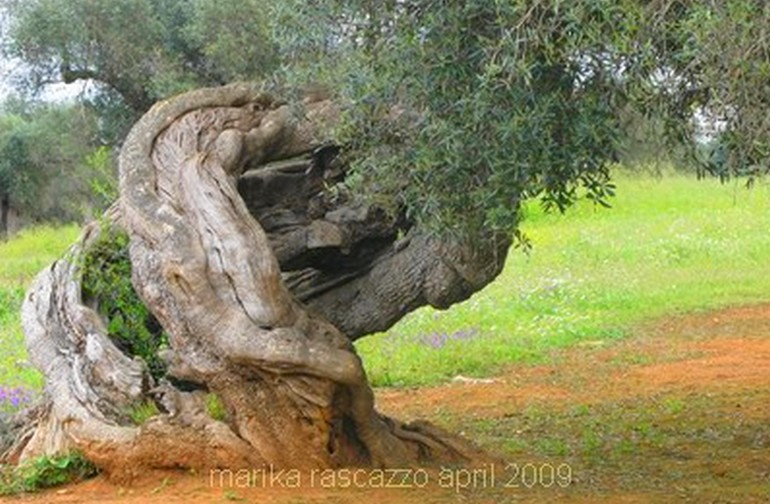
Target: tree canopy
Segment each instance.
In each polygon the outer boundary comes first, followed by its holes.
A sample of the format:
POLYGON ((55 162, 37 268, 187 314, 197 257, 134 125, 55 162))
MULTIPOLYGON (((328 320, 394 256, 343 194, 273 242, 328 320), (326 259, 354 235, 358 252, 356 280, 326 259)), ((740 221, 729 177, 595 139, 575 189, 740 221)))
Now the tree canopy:
POLYGON ((770 72, 767 33, 770 9, 762 0, 695 2, 680 0, 531 0, 450 2, 438 0, 334 0, 327 2, 251 0, 246 2, 199 0, 108 0, 98 1, 33 0, 7 3, 12 18, 8 51, 31 65, 28 77, 34 85, 53 80, 94 79, 138 113, 156 100, 195 86, 258 78, 293 86, 324 86, 345 103, 345 119, 336 140, 347 147, 355 166, 354 183, 390 205, 405 206, 414 219, 441 230, 516 230, 521 200, 539 196, 547 206, 563 209, 582 194, 604 205, 613 191, 608 168, 621 153, 631 116, 654 119, 671 145, 688 146, 695 164, 711 172, 755 175, 766 171, 768 155, 767 83, 770 72), (722 155, 718 163, 697 148, 704 124, 715 126, 722 155))
POLYGON ((6 54, 19 58, 28 65, 28 71, 19 76, 20 85, 34 90, 53 82, 71 82, 88 78, 100 86, 99 93, 109 95, 134 112, 131 122, 157 100, 202 85, 222 84, 233 80, 258 78, 268 76, 276 64, 269 36, 266 32, 266 13, 260 0, 237 1, 187 0, 74 0, 46 0, 20 1, 10 0, 4 3, 10 18, 9 39, 5 41, 6 54))
POLYGON ((613 192, 608 166, 620 155, 629 130, 629 117, 644 117, 658 122, 669 147, 685 145, 700 168, 721 174, 757 174, 767 171, 770 47, 767 36, 770 9, 765 2, 751 0, 700 2, 673 0, 602 0, 582 1, 532 0, 451 2, 430 0, 407 2, 343 1, 285 6, 289 55, 308 55, 315 76, 324 75, 332 89, 342 89, 351 105, 343 137, 352 148, 359 175, 377 182, 368 185, 404 203, 420 221, 466 229, 477 227, 510 230, 517 226, 519 202, 530 197, 540 197, 546 205, 563 209, 582 193, 602 204, 613 192), (725 163, 717 165, 698 148, 704 126, 717 126, 720 146, 729 153, 725 163), (315 25, 310 37, 299 27, 315 25))

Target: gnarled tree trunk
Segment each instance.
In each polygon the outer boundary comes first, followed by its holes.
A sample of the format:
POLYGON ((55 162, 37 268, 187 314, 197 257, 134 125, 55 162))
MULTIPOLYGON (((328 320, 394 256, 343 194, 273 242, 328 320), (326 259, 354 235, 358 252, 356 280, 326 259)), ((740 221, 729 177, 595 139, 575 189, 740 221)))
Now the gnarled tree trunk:
POLYGON ((78 260, 102 230, 92 224, 67 255, 39 275, 24 304, 23 317, 30 357, 46 376, 46 402, 6 457, 15 460, 77 448, 109 474, 125 477, 144 467, 257 467, 264 464, 295 468, 357 466, 397 467, 433 461, 464 461, 479 455, 471 445, 424 423, 405 425, 377 413, 363 366, 352 345, 353 339, 387 328, 419 305, 446 307, 482 288, 500 272, 509 243, 504 239, 461 244, 427 238, 404 221, 325 189, 345 178, 324 135, 339 117, 335 103, 326 100, 286 105, 248 84, 192 92, 155 105, 134 127, 122 149, 120 161, 120 199, 104 219, 129 234, 134 287, 169 335, 169 346, 162 355, 168 366, 166 376, 155 381, 142 359, 124 354, 112 341, 101 316, 83 301, 78 260), (156 401, 163 411, 138 427, 125 420, 127 409, 147 398, 156 401), (225 421, 210 418, 203 403, 204 393, 216 393, 227 408, 225 421))

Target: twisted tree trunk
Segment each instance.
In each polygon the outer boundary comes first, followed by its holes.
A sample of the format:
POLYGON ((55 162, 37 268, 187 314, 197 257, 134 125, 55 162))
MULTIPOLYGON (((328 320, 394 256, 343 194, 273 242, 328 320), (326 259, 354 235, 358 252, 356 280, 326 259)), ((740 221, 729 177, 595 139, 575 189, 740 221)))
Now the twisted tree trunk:
POLYGON ((324 189, 345 177, 323 135, 339 116, 333 101, 284 104, 246 84, 192 92, 155 105, 135 126, 123 146, 120 161, 120 201, 106 214, 106 222, 129 233, 134 287, 169 336, 169 346, 161 354, 168 366, 165 377, 154 380, 142 359, 122 352, 109 336, 102 316, 83 300, 78 260, 103 230, 92 224, 67 256, 40 274, 24 302, 23 317, 30 357, 47 377, 46 400, 5 458, 15 460, 77 448, 109 474, 122 477, 146 467, 257 467, 264 464, 295 468, 358 466, 396 467, 433 461, 466 461, 480 455, 472 445, 424 423, 405 425, 378 414, 362 364, 351 343, 356 338, 389 327, 407 312, 427 303, 441 308, 466 298, 492 280, 501 270, 508 242, 500 239, 461 245, 422 237, 409 223, 324 189), (148 398, 159 405, 162 412, 138 427, 126 420, 126 410, 148 398), (224 422, 210 417, 203 401, 207 393, 217 393, 228 410, 224 422))

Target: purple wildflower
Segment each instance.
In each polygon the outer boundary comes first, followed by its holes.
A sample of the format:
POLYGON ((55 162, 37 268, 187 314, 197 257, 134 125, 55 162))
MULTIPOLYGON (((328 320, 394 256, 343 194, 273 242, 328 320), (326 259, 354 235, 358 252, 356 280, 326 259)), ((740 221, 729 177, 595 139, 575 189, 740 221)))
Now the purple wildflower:
POLYGON ((428 336, 424 336, 421 338, 424 343, 434 348, 442 348, 446 342, 446 334, 436 332, 428 336))
POLYGON ((8 389, 0 386, 0 412, 8 413, 12 413, 21 409, 32 402, 35 394, 33 391, 22 387, 17 387, 12 389, 8 389))
POLYGON ((450 341, 467 341, 473 339, 478 334, 478 330, 475 328, 471 328, 467 329, 462 329, 450 334, 448 333, 443 333, 435 332, 429 335, 424 335, 420 338, 420 342, 435 349, 441 349, 450 341))

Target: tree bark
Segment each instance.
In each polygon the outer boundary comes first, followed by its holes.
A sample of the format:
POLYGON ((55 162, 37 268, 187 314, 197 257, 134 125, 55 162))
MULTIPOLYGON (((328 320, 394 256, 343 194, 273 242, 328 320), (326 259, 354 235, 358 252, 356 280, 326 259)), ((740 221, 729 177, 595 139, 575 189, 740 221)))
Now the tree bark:
POLYGON ((3 239, 7 237, 9 233, 9 227, 10 199, 7 194, 2 194, 4 195, 0 195, 0 239, 3 239))
POLYGON ((325 188, 345 178, 325 135, 340 115, 336 103, 326 100, 287 105, 248 84, 195 91, 155 105, 133 128, 122 149, 120 161, 120 199, 103 220, 129 233, 133 286, 169 335, 169 348, 162 353, 168 365, 167 375, 156 383, 140 358, 123 354, 110 339, 101 316, 82 301, 78 260, 101 231, 98 225, 89 226, 67 256, 39 274, 22 308, 30 357, 46 376, 46 403, 37 410, 36 419, 5 456, 11 461, 78 448, 110 475, 127 478, 144 467, 237 467, 332 468, 347 466, 401 467, 438 461, 467 462, 482 455, 471 443, 423 423, 405 425, 376 413, 371 387, 351 341, 390 326, 407 312, 427 303, 441 308, 466 298, 492 280, 501 270, 509 242, 506 238, 462 244, 424 237, 401 216, 392 216, 325 188), (146 399, 154 399, 163 411, 139 427, 126 422, 126 410, 146 399), (216 393, 227 407, 226 421, 212 419, 204 405, 204 393, 216 393))

